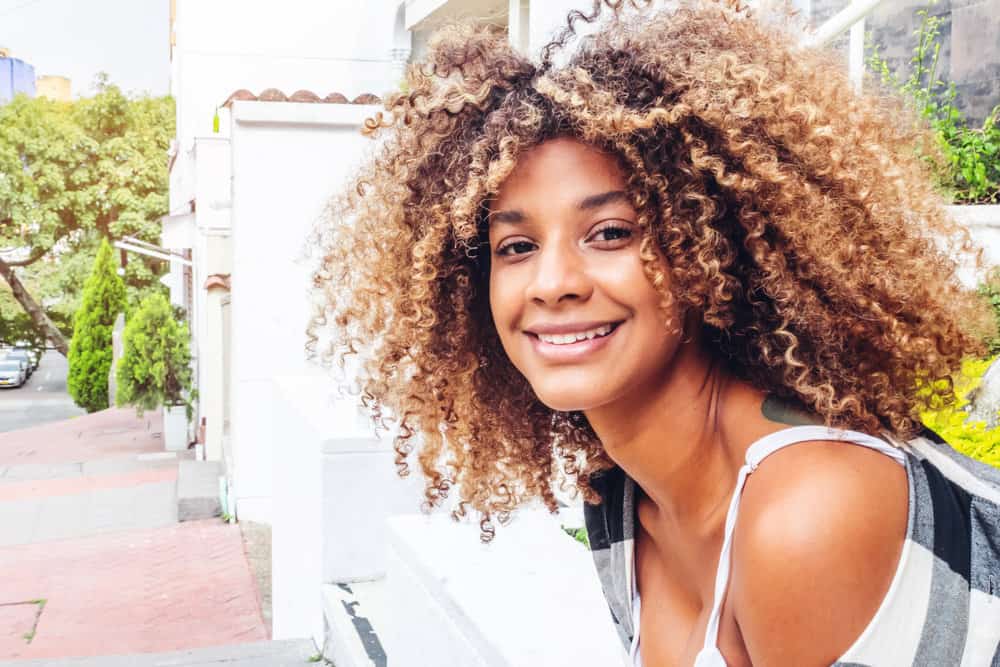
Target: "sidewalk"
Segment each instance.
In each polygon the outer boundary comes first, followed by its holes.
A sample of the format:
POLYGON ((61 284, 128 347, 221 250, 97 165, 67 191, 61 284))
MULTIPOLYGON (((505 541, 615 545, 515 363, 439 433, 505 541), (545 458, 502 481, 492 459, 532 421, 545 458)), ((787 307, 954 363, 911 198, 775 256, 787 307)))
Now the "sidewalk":
MULTIPOLYGON (((0 594, 0 661, 39 659, 38 664, 74 664, 53 659, 86 656, 127 656, 120 658, 98 658, 78 664, 208 665, 228 654, 228 664, 284 664, 265 657, 270 642, 255 649, 206 649, 269 639, 239 527, 216 519, 177 523, 177 457, 162 450, 162 427, 155 413, 139 420, 133 411, 113 409, 43 426, 0 434, 0 594), (187 650, 186 662, 148 654, 187 650), (210 652, 201 656, 192 648, 210 652)), ((303 652, 302 644, 284 646, 289 655, 303 652)))

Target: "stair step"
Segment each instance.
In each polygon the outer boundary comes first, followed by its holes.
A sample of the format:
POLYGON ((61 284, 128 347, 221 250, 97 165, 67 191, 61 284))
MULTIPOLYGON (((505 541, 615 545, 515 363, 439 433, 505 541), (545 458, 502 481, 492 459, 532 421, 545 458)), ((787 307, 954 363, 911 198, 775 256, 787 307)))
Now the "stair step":
POLYGON ((178 521, 188 521, 206 519, 220 516, 222 512, 219 497, 219 477, 222 473, 222 467, 219 461, 180 460, 179 465, 177 483, 177 495, 178 521))
POLYGON ((385 579, 375 581, 335 584, 322 586, 323 605, 327 628, 324 656, 338 667, 387 667, 386 647, 378 633, 379 629, 384 629, 388 609, 385 600, 385 579))
POLYGON ((309 664, 308 660, 318 653, 311 639, 294 639, 292 640, 269 641, 177 651, 166 653, 55 659, 51 658, 25 661, 0 661, 0 667, 103 667, 300 667, 309 664))

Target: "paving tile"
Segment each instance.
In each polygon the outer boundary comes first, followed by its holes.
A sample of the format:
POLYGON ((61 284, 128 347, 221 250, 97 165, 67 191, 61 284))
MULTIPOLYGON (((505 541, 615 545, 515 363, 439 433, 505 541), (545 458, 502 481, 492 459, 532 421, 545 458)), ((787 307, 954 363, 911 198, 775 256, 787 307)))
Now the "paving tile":
POLYGON ((9 466, 3 478, 3 482, 30 480, 42 480, 79 477, 82 473, 82 464, 78 462, 70 462, 68 463, 29 463, 9 466))
MULTIPOLYGON (((99 536, 0 549, 0 572, 17 572, 6 594, 49 599, 32 645, 0 653, 0 659, 49 658, 155 652, 267 639, 267 634, 258 603, 254 582, 244 554, 239 528, 215 520, 187 522, 156 529, 126 531, 99 536), (222 614, 217 599, 225 599, 222 614)), ((0 635, 8 629, 0 625, 0 635)))
POLYGON ((78 537, 86 530, 85 521, 87 507, 85 502, 81 502, 81 498, 74 496, 49 496, 41 499, 41 506, 37 521, 36 528, 32 536, 32 542, 51 540, 57 540, 78 537))
POLYGON ((43 464, 73 463, 164 451, 162 436, 162 417, 159 412, 149 412, 142 418, 137 417, 134 410, 114 408, 40 426, 0 434, 0 465, 8 466, 28 463, 43 464))
POLYGON ((35 626, 39 608, 38 604, 25 601, 16 601, 20 603, 12 603, 0 599, 0 654, 16 650, 28 645, 28 640, 35 626))
POLYGON ((11 545, 30 543, 32 539, 41 509, 42 498, 29 498, 16 501, 0 502, 0 524, 3 528, 0 532, 0 547, 11 545))

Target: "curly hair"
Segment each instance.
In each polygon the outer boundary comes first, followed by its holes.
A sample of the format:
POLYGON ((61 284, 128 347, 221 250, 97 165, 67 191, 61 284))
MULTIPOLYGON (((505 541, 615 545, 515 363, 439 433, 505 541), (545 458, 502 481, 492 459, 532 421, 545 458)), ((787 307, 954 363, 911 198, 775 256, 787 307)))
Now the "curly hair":
POLYGON ((856 94, 834 54, 800 46, 787 21, 763 20, 735 1, 682 0, 667 10, 639 0, 596 0, 591 14, 572 13, 562 34, 534 61, 512 49, 503 33, 487 26, 451 25, 435 34, 426 61, 409 68, 404 87, 364 129, 381 140, 351 187, 334 201, 313 239, 321 257, 314 277, 316 310, 309 328, 309 352, 329 365, 361 356, 358 392, 378 424, 394 421, 397 471, 406 476, 414 455, 426 478, 426 505, 437 506, 456 485, 460 495, 454 514, 478 510, 485 541, 521 502, 537 498, 555 512, 554 485, 567 479, 591 502, 599 500, 590 483, 593 474, 613 466, 583 414, 555 411, 542 404, 502 349, 488 303, 489 252, 484 252, 488 203, 525 151, 551 138, 570 135, 619 159, 642 231, 644 273, 662 295, 662 305, 701 316, 705 342, 735 375, 764 391, 801 402, 832 425, 909 437, 919 429, 919 409, 952 400, 950 378, 964 356, 980 352, 990 316, 956 277, 956 252, 976 253, 966 232, 950 220, 927 172, 935 141, 901 102, 881 92, 856 94), (600 31, 578 40, 576 26, 601 20, 600 31))

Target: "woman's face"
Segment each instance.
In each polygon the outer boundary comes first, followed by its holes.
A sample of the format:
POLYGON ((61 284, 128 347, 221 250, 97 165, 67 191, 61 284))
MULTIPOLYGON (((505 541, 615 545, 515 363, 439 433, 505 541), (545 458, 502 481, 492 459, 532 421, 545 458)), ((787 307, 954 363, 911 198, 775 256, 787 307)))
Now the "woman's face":
POLYGON ((615 158, 575 139, 559 138, 545 142, 524 154, 490 206, 489 242, 491 255, 490 301, 493 317, 506 353, 544 403, 557 411, 590 410, 609 405, 661 384, 681 337, 674 327, 665 327, 659 304, 660 296, 645 276, 639 253, 641 234, 636 212, 625 194, 626 180, 615 158))

